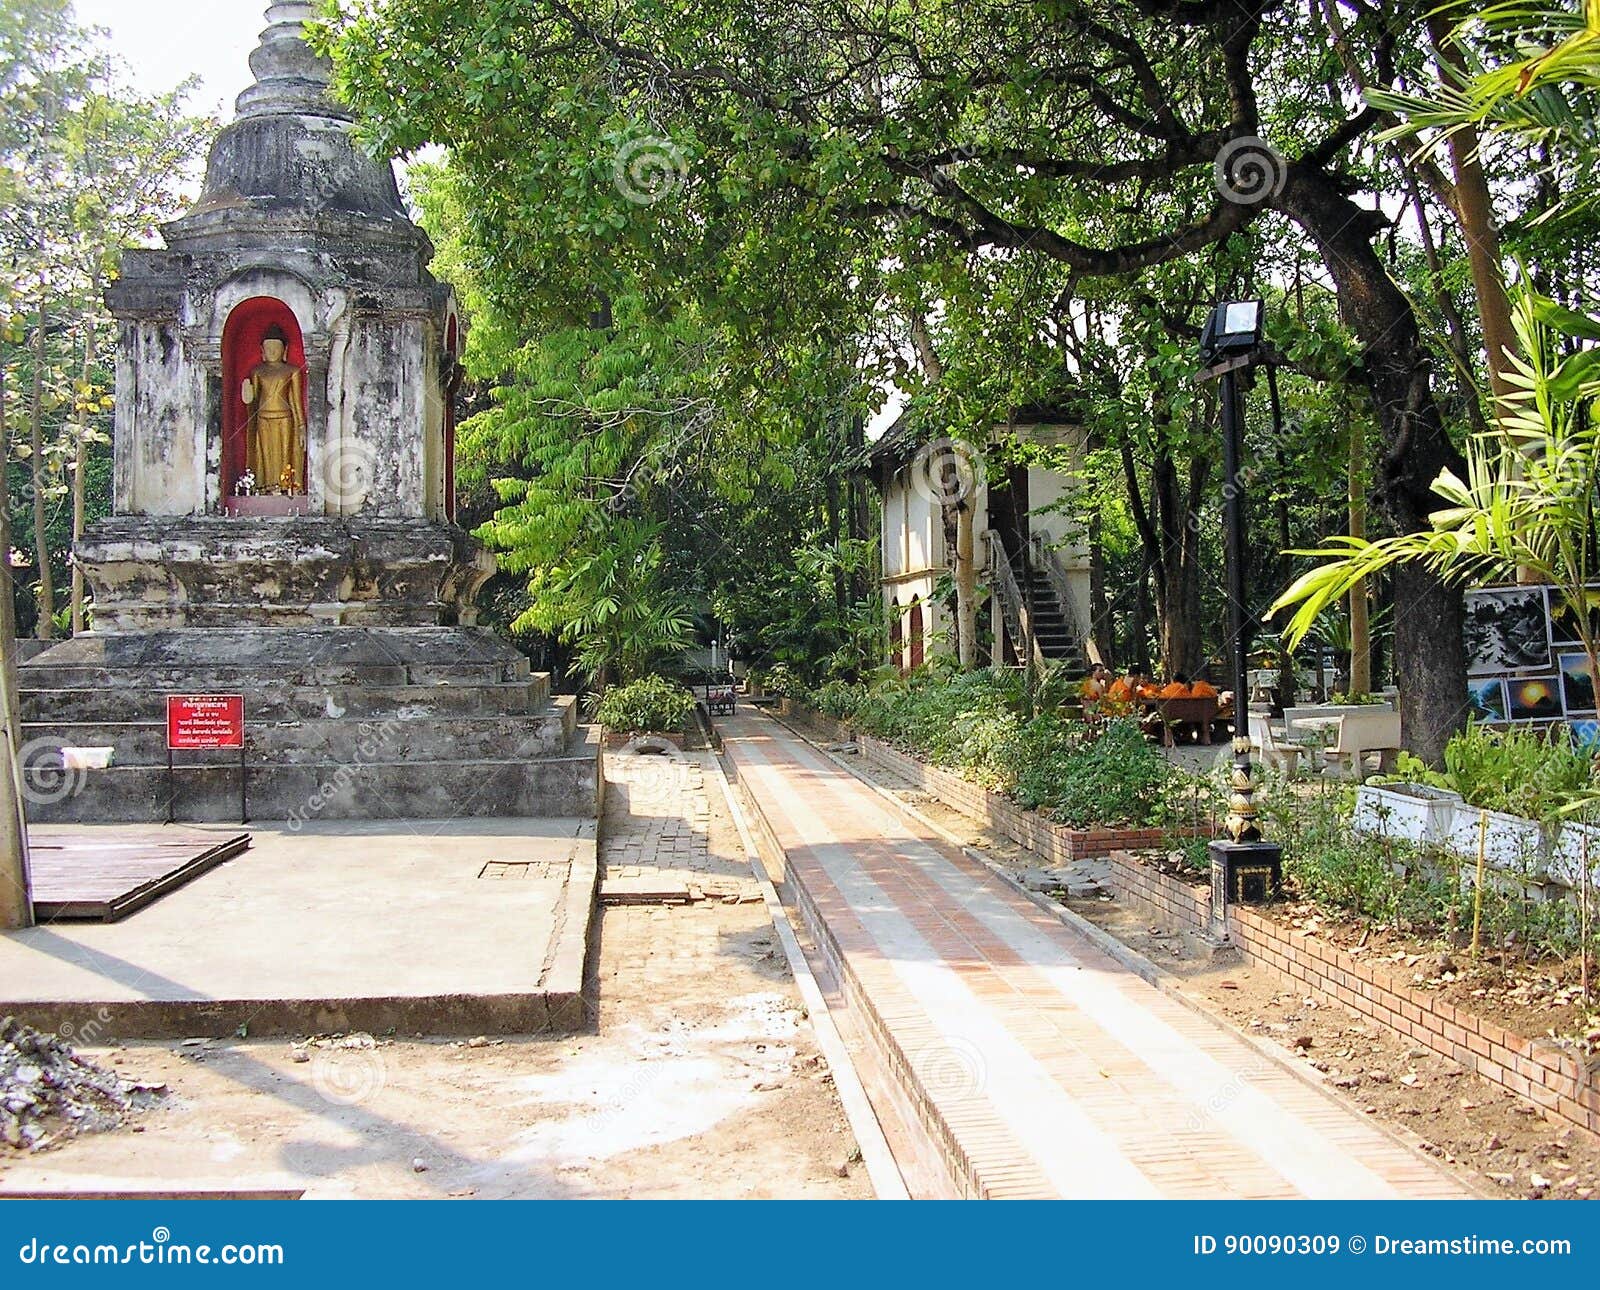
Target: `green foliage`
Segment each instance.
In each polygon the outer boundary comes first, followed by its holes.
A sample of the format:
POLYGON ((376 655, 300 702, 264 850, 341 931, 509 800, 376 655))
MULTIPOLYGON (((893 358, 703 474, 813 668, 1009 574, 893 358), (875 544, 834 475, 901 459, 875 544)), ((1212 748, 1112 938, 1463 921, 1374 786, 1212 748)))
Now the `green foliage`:
POLYGON ((607 690, 596 708, 596 719, 608 730, 627 732, 679 732, 686 728, 692 718, 696 703, 693 693, 680 684, 658 675, 651 675, 607 690))
POLYGON ((1170 766, 1132 721, 1117 720, 1105 727, 1099 736, 1076 745, 1050 731, 1038 740, 1038 754, 1026 762, 1017 777, 1016 797, 1023 805, 1048 807, 1053 818, 1080 827, 1106 823, 1133 824, 1152 822, 1174 777, 1170 766))
POLYGON ((1258 797, 1269 836, 1282 844, 1286 875, 1303 896, 1389 925, 1438 926, 1452 898, 1449 881, 1430 876, 1416 864, 1416 851, 1394 840, 1357 834, 1348 827, 1353 796, 1347 791, 1299 795, 1288 791, 1270 792, 1258 797))
POLYGON ((1592 801, 1599 771, 1593 751, 1575 743, 1565 726, 1551 731, 1514 728, 1500 730, 1474 723, 1446 743, 1443 771, 1433 770, 1408 753, 1399 753, 1394 772, 1381 782, 1411 783, 1455 791, 1470 805, 1550 823, 1592 801))
POLYGON ((1516 295, 1513 319, 1522 353, 1509 355, 1508 381, 1515 389, 1501 403, 1497 428, 1470 440, 1465 480, 1446 470, 1432 484, 1441 506, 1430 515, 1430 529, 1375 539, 1333 538, 1317 550, 1296 552, 1322 561, 1299 579, 1277 600, 1272 612, 1295 608, 1284 635, 1294 646, 1314 630, 1322 612, 1361 582, 1401 563, 1419 563, 1447 580, 1462 583, 1515 582, 1530 574, 1561 589, 1592 662, 1600 649, 1587 608, 1587 588, 1595 576, 1593 536, 1596 502, 1600 495, 1600 419, 1594 402, 1600 393, 1600 350, 1579 347, 1578 340, 1600 338, 1600 321, 1569 311, 1525 285, 1516 295))
POLYGON ((763 685, 770 694, 794 700, 806 698, 809 692, 805 681, 788 663, 781 663, 762 673, 763 685))
POLYGON ((528 609, 514 626, 553 628, 562 638, 578 645, 578 662, 586 674, 602 686, 615 679, 631 681, 687 648, 693 637, 687 602, 664 580, 658 528, 637 522, 618 522, 607 527, 604 539, 576 552, 571 560, 537 571, 534 581, 549 588, 548 599, 528 609))
POLYGON ((1553 733, 1512 729, 1500 731, 1474 724, 1450 740, 1445 751, 1446 783, 1471 805, 1540 820, 1553 820, 1565 805, 1592 786, 1595 763, 1592 754, 1574 745, 1565 726, 1553 733))
POLYGON ((1027 720, 1023 714, 1021 681, 1014 672, 985 670, 963 674, 932 666, 905 677, 881 677, 870 684, 831 683, 807 697, 817 709, 962 774, 989 789, 1010 795, 1024 807, 1044 810, 1054 819, 1072 827, 1150 823, 1167 819, 1181 779, 1132 722, 1120 720, 1099 728, 1047 711, 1027 720))
POLYGON ((866 699, 868 688, 865 684, 835 679, 804 696, 815 709, 825 715, 838 720, 847 720, 855 714, 866 699))

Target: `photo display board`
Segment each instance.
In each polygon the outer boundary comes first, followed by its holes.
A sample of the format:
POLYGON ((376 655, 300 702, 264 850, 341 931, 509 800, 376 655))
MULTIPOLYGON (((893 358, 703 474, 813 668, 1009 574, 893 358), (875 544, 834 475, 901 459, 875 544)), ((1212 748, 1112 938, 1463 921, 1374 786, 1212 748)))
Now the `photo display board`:
MULTIPOLYGON (((1598 730, 1597 685, 1582 645, 1575 611, 1558 588, 1547 586, 1519 586, 1476 589, 1467 592, 1465 638, 1469 676, 1468 693, 1473 719, 1486 723, 1568 721, 1579 741, 1594 742, 1598 730)), ((1588 588, 1585 607, 1595 631, 1600 632, 1600 583, 1588 588)))

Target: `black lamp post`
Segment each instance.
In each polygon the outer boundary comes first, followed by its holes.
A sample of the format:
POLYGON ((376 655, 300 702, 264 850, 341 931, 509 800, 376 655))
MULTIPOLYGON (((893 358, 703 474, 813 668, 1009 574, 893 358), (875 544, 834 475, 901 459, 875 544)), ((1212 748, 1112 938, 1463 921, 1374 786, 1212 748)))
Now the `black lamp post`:
POLYGON ((1218 304, 1207 320, 1201 338, 1201 381, 1218 379, 1226 481, 1224 499, 1228 627, 1234 691, 1233 765, 1225 840, 1212 841, 1209 848, 1212 870, 1212 931, 1226 938, 1226 907, 1232 903, 1262 903, 1276 897, 1281 880, 1281 847, 1262 840, 1253 793, 1253 771, 1248 720, 1248 683, 1243 454, 1243 404, 1240 374, 1271 359, 1263 344, 1264 305, 1258 300, 1218 304))

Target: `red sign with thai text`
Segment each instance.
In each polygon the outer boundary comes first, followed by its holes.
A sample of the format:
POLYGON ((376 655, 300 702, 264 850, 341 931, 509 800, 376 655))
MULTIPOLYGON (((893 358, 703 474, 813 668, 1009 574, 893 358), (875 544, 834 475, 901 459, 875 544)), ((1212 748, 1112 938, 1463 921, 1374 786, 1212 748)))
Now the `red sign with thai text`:
POLYGON ((242 695, 167 696, 167 743, 170 750, 192 750, 244 748, 244 700, 242 695))

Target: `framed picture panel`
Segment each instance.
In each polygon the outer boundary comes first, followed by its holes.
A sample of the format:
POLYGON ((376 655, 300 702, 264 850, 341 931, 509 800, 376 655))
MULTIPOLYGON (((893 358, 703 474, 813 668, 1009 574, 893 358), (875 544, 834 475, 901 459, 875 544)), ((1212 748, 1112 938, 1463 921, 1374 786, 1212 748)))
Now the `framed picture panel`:
POLYGON ((1549 605, 1544 587, 1513 587, 1470 591, 1466 594, 1466 618, 1465 635, 1469 676, 1484 676, 1536 669, 1549 670, 1551 661, 1549 605))

